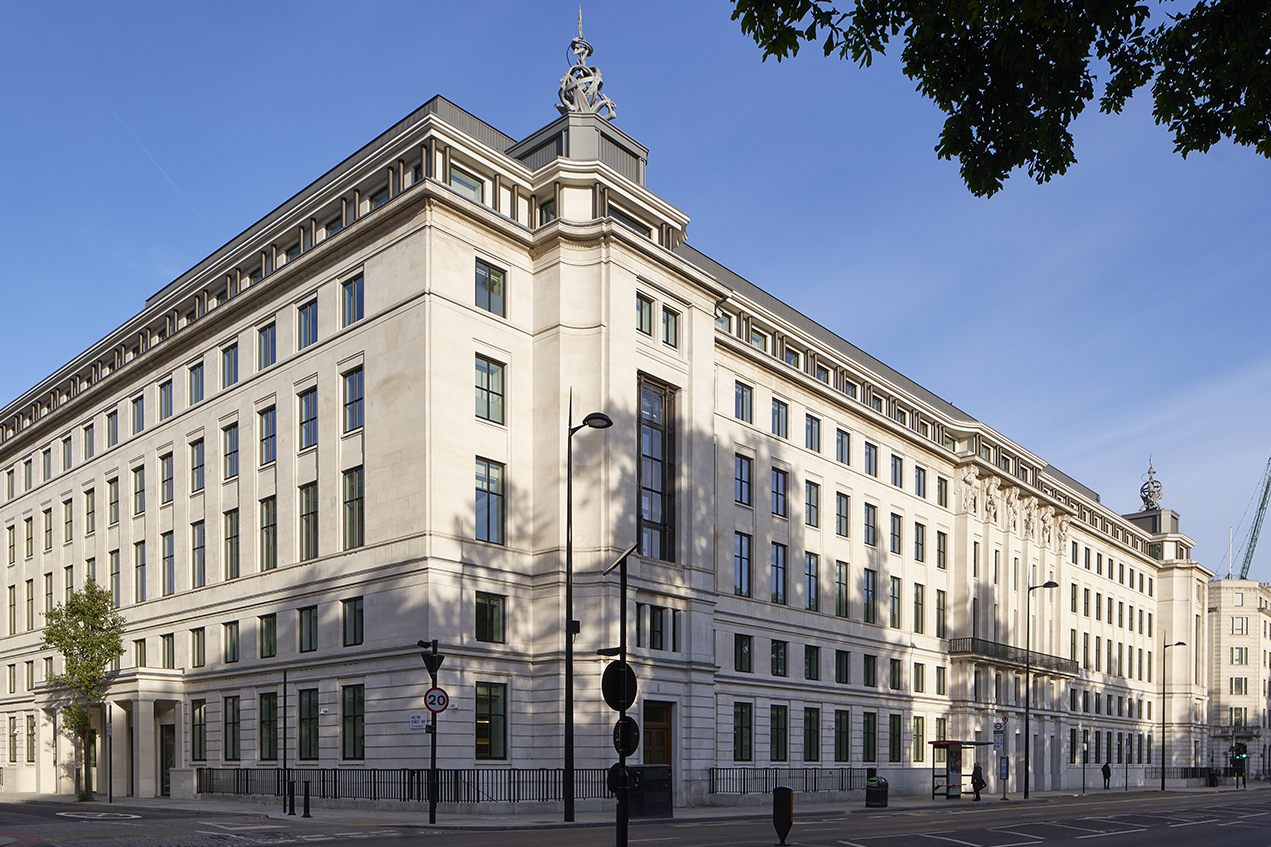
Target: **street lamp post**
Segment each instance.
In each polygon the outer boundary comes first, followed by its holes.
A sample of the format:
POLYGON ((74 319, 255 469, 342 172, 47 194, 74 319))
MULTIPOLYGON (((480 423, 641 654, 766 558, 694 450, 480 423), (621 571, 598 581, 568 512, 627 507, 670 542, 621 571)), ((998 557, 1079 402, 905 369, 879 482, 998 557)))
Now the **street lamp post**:
POLYGON ((605 429, 612 426, 613 422, 609 416, 599 412, 589 413, 577 427, 572 422, 572 391, 569 403, 567 430, 566 509, 565 594, 565 666, 564 709, 564 761, 562 787, 565 822, 573 822, 575 818, 574 710, 573 693, 574 682, 573 649, 574 636, 580 631, 579 622, 574 619, 573 598, 572 462, 572 437, 583 428, 605 429))
MULTIPOLYGON (((1172 647, 1185 646, 1185 642, 1180 640, 1172 644, 1164 644, 1161 650, 1162 661, 1161 684, 1161 737, 1162 743, 1161 766, 1162 771, 1161 778, 1161 790, 1166 791, 1167 742, 1166 733, 1166 686, 1165 682, 1166 668, 1166 650, 1172 647)), ((1163 630, 1163 640, 1165 635, 1163 630)))
POLYGON ((1024 766, 1023 797, 1027 800, 1029 796, 1030 772, 1030 750, 1031 746, 1030 727, 1031 697, 1031 592, 1039 588, 1053 589, 1058 587, 1058 583, 1053 580, 1049 580, 1042 584, 1028 587, 1026 591, 1026 614, 1025 618, 1026 634, 1025 688, 1024 697, 1024 766))

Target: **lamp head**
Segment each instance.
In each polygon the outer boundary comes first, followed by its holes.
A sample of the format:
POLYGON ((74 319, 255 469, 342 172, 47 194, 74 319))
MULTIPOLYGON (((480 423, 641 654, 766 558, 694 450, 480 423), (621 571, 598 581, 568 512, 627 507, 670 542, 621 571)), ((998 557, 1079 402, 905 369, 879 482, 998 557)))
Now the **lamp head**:
POLYGON ((606 414, 599 412, 594 412, 587 415, 582 421, 582 425, 592 428, 601 429, 608 428, 613 425, 612 419, 606 414))

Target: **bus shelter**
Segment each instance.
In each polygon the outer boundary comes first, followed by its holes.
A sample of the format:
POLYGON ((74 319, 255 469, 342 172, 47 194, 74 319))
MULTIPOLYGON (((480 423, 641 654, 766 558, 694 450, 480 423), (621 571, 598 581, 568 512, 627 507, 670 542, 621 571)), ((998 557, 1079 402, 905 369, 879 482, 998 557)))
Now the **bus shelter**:
POLYGON ((933 754, 932 781, 932 798, 943 795, 950 799, 960 798, 962 793, 963 767, 963 749, 989 745, 993 742, 981 741, 937 740, 929 742, 934 750, 945 750, 943 766, 933 761, 937 758, 933 754))

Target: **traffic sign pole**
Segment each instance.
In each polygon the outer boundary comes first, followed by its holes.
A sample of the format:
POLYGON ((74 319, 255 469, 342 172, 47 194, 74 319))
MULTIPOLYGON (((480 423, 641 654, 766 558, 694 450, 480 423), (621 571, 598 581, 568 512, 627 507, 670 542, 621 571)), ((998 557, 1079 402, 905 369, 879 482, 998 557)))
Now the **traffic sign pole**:
POLYGON ((417 645, 422 648, 431 648, 429 652, 423 652, 422 657, 431 679, 432 686, 425 696, 425 703, 431 714, 431 719, 428 729, 430 736, 430 763, 428 783, 429 823, 436 824, 436 808, 438 800, 438 777, 436 764, 437 752, 437 716, 440 711, 445 709, 448 704, 448 698, 443 690, 437 687, 437 673, 445 657, 438 653, 438 640, 434 639, 429 643, 420 640, 417 645), (428 695, 439 692, 442 699, 440 708, 434 710, 434 704, 428 695))

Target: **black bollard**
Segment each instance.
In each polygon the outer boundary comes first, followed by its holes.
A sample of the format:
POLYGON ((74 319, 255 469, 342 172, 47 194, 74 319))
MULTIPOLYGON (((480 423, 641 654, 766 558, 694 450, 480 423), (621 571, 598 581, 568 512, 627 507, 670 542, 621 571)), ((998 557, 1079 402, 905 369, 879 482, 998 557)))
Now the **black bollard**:
POLYGON ((304 788, 303 793, 303 818, 311 818, 310 809, 310 781, 306 780, 303 784, 304 788))
POLYGON ((288 810, 287 814, 293 816, 296 814, 295 807, 295 781, 291 779, 288 783, 288 810))
POLYGON ((793 791, 787 787, 778 787, 773 790, 773 825, 780 840, 779 845, 786 845, 785 840, 792 827, 793 819, 793 791))

